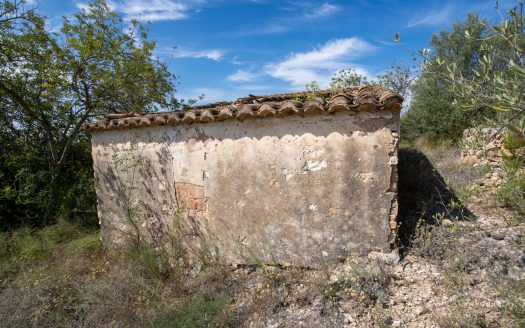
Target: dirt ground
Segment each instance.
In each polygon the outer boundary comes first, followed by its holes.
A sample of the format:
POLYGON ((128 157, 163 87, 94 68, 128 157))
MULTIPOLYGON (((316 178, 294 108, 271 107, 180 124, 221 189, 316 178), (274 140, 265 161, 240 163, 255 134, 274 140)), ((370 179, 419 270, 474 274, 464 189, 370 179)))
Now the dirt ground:
POLYGON ((37 236, 28 233, 6 239, 10 243, 17 239, 23 247, 16 257, 6 257, 0 268, 0 327, 330 327, 525 327, 525 219, 497 203, 494 189, 483 184, 488 168, 460 164, 460 150, 448 147, 433 149, 401 148, 399 170, 399 247, 389 254, 372 253, 365 257, 353 254, 343 263, 323 266, 320 270, 262 265, 250 267, 221 267, 209 263, 191 270, 167 264, 159 260, 156 253, 135 250, 118 254, 105 252, 100 246, 96 232, 84 236, 73 225, 39 232, 37 236))

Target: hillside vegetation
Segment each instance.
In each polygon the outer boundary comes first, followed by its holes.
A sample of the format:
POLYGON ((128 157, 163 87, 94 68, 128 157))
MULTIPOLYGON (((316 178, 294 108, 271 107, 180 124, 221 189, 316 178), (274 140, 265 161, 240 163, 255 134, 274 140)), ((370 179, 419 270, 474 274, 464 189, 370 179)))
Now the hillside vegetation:
MULTIPOLYGON (((328 265, 318 270, 270 265, 224 266, 206 258, 190 268, 144 243, 130 243, 114 249, 104 249, 99 238, 89 136, 79 129, 82 124, 107 114, 129 110, 141 113, 163 109, 184 108, 185 102, 175 97, 176 77, 169 73, 165 64, 152 56, 155 45, 148 37, 147 28, 132 20, 130 32, 123 28, 122 19, 102 0, 92 1, 89 8, 77 13, 74 21, 65 20, 59 32, 48 33, 44 17, 15 0, 2 0, 0 10, 0 327, 435 327, 525 327, 525 84, 523 5, 501 12, 502 21, 494 24, 475 13, 432 36, 428 49, 414 52, 415 68, 396 63, 372 82, 348 68, 333 76, 331 88, 341 88, 375 82, 413 99, 402 117, 399 163, 399 248, 389 254, 371 253, 367 258, 353 254, 343 263, 328 265), (463 131, 470 128, 497 132, 487 138, 466 138, 463 131), (495 137, 502 139, 502 148, 486 150, 495 137)), ((316 90, 316 83, 309 83, 307 89, 316 90)))

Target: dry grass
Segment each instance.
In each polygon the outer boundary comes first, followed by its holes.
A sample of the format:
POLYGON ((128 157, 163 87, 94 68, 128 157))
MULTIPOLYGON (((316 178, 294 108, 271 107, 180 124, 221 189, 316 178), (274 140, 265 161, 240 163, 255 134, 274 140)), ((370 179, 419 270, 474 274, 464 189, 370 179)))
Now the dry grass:
MULTIPOLYGON (((288 319, 288 309, 300 309, 318 316, 311 308, 318 306, 329 320, 336 319, 343 303, 350 307, 357 318, 378 327, 392 326, 392 314, 388 310, 398 283, 389 268, 360 257, 349 257, 346 262, 317 270, 271 266, 260 263, 253 267, 228 268, 208 261, 197 274, 168 259, 166 253, 143 245, 130 245, 109 251, 103 249, 97 232, 73 223, 62 221, 55 225, 34 231, 25 228, 9 234, 0 234, 0 327, 236 327, 250 323, 260 324, 270 318, 288 319)), ((400 180, 400 211, 402 246, 405 252, 440 268, 439 291, 457 298, 457 302, 448 305, 447 310, 436 315, 434 320, 444 327, 482 327, 487 325, 487 318, 479 311, 461 302, 472 301, 472 290, 485 283, 479 277, 486 276, 489 283, 482 287, 491 293, 483 296, 502 299, 501 326, 525 325, 523 302, 524 287, 522 279, 513 278, 503 272, 512 263, 508 256, 510 249, 496 249, 489 243, 479 243, 489 237, 476 230, 476 221, 463 205, 477 190, 469 189, 468 184, 483 173, 484 168, 474 169, 456 164, 457 149, 449 147, 432 148, 421 145, 401 149, 399 170, 400 180)), ((518 248, 509 237, 505 236, 506 247, 518 248)))
POLYGON ((204 279, 205 283, 188 288, 180 270, 168 265, 166 260, 152 249, 144 246, 137 248, 126 247, 110 251, 103 250, 97 233, 64 221, 40 231, 21 230, 9 235, 2 235, 0 241, 2 248, 0 274, 0 327, 114 327, 137 326, 166 327, 166 322, 170 322, 170 327, 194 327, 227 326, 233 317, 228 310, 229 298, 226 282, 210 287, 211 277, 204 279), (197 322, 191 318, 200 318, 197 322))

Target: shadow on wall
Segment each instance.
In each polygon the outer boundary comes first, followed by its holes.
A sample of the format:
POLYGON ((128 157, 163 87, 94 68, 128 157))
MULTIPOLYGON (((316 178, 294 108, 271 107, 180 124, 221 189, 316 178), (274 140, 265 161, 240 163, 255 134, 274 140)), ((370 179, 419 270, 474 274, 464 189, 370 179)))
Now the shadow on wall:
POLYGON ((278 139, 311 135, 317 137, 328 137, 332 134, 339 134, 346 137, 351 136, 355 133, 374 133, 386 127, 397 132, 399 119, 397 115, 389 111, 378 111, 376 112, 365 112, 353 113, 339 112, 327 115, 302 117, 298 116, 292 116, 285 118, 250 119, 243 121, 229 121, 201 124, 183 124, 175 126, 166 125, 135 129, 113 130, 101 131, 93 134, 97 143, 106 146, 114 144, 124 144, 132 141, 145 143, 156 142, 178 143, 183 142, 194 144, 199 142, 247 139, 260 140, 264 138, 278 138, 278 139))
POLYGON ((448 188, 443 178, 440 174, 433 166, 429 159, 421 152, 414 149, 400 148, 399 153, 398 175, 399 179, 398 186, 399 204, 398 221, 400 225, 398 233, 402 249, 411 247, 411 242, 415 236, 418 225, 423 223, 433 225, 441 224, 442 219, 459 220, 475 219, 474 215, 465 207, 461 203, 459 199, 452 189, 448 188))

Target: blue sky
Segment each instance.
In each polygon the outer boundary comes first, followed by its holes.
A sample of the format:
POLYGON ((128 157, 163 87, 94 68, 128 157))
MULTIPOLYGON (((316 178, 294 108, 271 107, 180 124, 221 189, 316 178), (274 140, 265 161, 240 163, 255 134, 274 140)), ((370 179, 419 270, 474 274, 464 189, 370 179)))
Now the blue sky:
MULTIPOLYGON (((430 36, 439 29, 447 29, 452 22, 464 19, 468 11, 478 11, 484 16, 495 16, 494 1, 433 1, 368 0, 345 1, 284 1, 156 0, 111 0, 109 5, 126 19, 136 18, 150 21, 151 39, 156 40, 158 49, 155 54, 169 64, 169 69, 179 77, 178 95, 182 98, 195 97, 202 93, 206 96, 204 102, 235 99, 248 94, 264 94, 303 90, 305 84, 313 80, 318 81, 321 87, 327 86, 330 76, 339 69, 352 68, 372 78, 386 69, 393 61, 411 63, 411 56, 405 48, 416 50, 426 47, 430 36), (401 43, 392 43, 391 36, 395 33, 401 34, 401 43)), ((38 6, 39 11, 48 16, 51 26, 59 27, 63 16, 69 16, 84 5, 87 1, 51 0, 32 0, 29 4, 38 6)))

